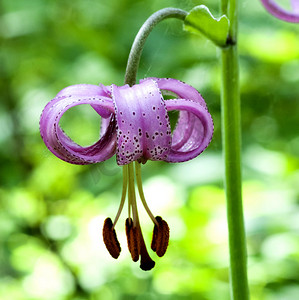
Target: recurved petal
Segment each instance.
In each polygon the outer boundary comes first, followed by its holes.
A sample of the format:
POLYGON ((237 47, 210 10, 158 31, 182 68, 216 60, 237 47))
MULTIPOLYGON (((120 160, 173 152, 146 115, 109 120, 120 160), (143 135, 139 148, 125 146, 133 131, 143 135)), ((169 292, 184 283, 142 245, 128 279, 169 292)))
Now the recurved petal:
POLYGON ((115 153, 116 139, 115 121, 112 119, 99 141, 92 145, 87 147, 83 147, 77 144, 68 137, 59 126, 59 122, 63 114, 72 107, 82 104, 89 104, 97 107, 102 111, 108 111, 110 116, 114 111, 113 104, 111 99, 106 97, 93 97, 67 96, 63 95, 54 99, 48 103, 42 113, 40 121, 40 132, 45 144, 51 152, 59 158, 73 164, 88 164, 103 161, 111 157, 115 153))
MULTIPOLYGON (((179 98, 185 99, 189 99, 199 104, 205 108, 207 108, 206 102, 197 90, 191 86, 185 83, 175 79, 167 78, 152 78, 157 82, 158 86, 163 92, 163 94, 167 94, 168 92, 173 93, 179 98)), ((190 138, 192 134, 194 126, 200 130, 201 124, 197 118, 192 114, 186 111, 181 111, 174 131, 172 137, 172 149, 178 150, 185 145, 190 138)))
POLYGON ((291 5, 294 12, 295 13, 298 15, 299 15, 299 1, 297 0, 291 0, 291 5))
POLYGON ((177 98, 187 99, 191 99, 195 102, 197 102, 203 106, 206 107, 206 103, 205 101, 198 91, 193 87, 179 80, 170 78, 150 78, 152 79, 156 82, 157 82, 158 86, 163 92, 163 93, 167 94, 167 92, 171 92, 178 96, 177 98))
POLYGON ((149 159, 152 160, 165 160, 169 151, 171 142, 171 130, 168 116, 163 98, 157 85, 154 80, 149 79, 131 87, 127 86, 119 87, 112 85, 112 97, 115 107, 115 112, 118 129, 117 127, 117 161, 119 165, 124 165, 136 160, 144 162, 149 159))
POLYGON ((274 16, 278 18, 287 22, 298 23, 299 23, 299 8, 298 0, 292 0, 291 3, 293 10, 294 11, 288 11, 283 8, 273 0, 261 0, 261 1, 264 6, 268 11, 270 13, 274 16))
MULTIPOLYGON (((87 98, 98 97, 102 96, 110 98, 109 94, 109 90, 106 86, 102 85, 96 86, 98 85, 86 84, 79 84, 75 85, 69 86, 60 91, 56 96, 57 97, 69 96, 71 95, 75 97, 82 97, 87 98)), ((91 105, 99 115, 100 115, 104 118, 108 118, 111 114, 112 113, 108 110, 104 109, 101 105, 91 105)))
POLYGON ((169 100, 165 101, 167 110, 169 111, 176 110, 182 111, 188 113, 188 117, 193 121, 189 124, 186 122, 185 126, 190 128, 177 127, 176 129, 178 133, 184 134, 187 130, 189 133, 188 138, 183 145, 179 148, 172 146, 168 155, 166 161, 171 162, 181 162, 189 160, 194 158, 200 154, 208 145, 212 138, 214 127, 212 118, 207 109, 198 103, 190 100, 182 99, 176 99, 174 100, 169 100))

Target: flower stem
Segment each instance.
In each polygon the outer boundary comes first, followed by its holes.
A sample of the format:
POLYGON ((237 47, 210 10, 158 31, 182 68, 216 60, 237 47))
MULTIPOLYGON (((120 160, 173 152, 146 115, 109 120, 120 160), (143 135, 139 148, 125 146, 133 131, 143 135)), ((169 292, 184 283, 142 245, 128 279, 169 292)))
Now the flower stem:
POLYGON ((221 7, 223 13, 227 13, 231 26, 229 34, 230 45, 226 48, 221 50, 222 76, 221 104, 222 136, 225 165, 225 186, 227 206, 227 212, 229 239, 230 263, 230 274, 231 300, 248 300, 249 298, 247 275, 247 256, 245 230, 243 213, 242 194, 241 161, 241 135, 239 77, 237 38, 238 12, 237 5, 238 0, 222 0, 221 7))
POLYGON ((150 33, 157 24, 163 20, 169 18, 176 18, 184 20, 187 14, 187 12, 183 10, 174 8, 165 8, 156 12, 149 17, 142 26, 136 36, 131 49, 128 60, 125 76, 125 84, 134 85, 136 82, 136 77, 140 59, 146 40, 150 33))

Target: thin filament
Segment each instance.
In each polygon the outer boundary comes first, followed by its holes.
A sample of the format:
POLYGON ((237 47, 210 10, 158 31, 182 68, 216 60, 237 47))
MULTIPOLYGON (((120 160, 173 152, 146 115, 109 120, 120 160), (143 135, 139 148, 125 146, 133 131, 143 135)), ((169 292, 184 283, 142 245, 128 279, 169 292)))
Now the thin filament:
POLYGON ((142 203, 145 209, 149 216, 156 225, 159 226, 159 225, 154 216, 150 210, 146 202, 142 186, 141 170, 141 166, 140 165, 136 160, 135 165, 136 182, 137 184, 138 190, 140 197, 142 203))
POLYGON ((124 165, 122 171, 123 169, 123 180, 122 193, 120 205, 114 221, 112 229, 114 229, 115 226, 120 216, 123 209, 126 197, 128 182, 128 175, 127 177, 128 172, 127 169, 128 169, 127 165, 124 165))

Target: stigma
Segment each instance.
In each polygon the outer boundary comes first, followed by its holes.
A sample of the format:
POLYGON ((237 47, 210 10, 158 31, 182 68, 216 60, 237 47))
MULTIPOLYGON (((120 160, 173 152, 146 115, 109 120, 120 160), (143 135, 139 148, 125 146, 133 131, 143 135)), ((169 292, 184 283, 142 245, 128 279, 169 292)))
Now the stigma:
POLYGON ((103 237, 104 243, 108 251, 113 258, 117 259, 122 251, 116 235, 115 226, 120 216, 124 206, 126 198, 128 198, 128 217, 125 222, 127 241, 128 248, 134 263, 140 260, 140 268, 145 271, 151 270, 155 266, 155 262, 151 258, 147 250, 140 224, 137 206, 135 187, 135 178, 140 198, 143 205, 150 218, 154 224, 152 239, 151 244, 151 248, 160 258, 164 255, 167 249, 169 241, 169 227, 166 221, 159 216, 155 217, 150 210, 146 202, 142 187, 141 172, 141 167, 139 162, 135 161, 135 162, 123 166, 123 183, 121 200, 119 208, 113 223, 111 218, 107 218, 104 223, 103 230, 103 237))

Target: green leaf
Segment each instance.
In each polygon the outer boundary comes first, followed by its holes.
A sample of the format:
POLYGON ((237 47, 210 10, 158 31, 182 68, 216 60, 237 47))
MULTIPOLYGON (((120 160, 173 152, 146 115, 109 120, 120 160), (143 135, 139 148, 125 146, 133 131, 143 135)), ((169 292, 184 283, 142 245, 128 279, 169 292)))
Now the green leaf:
POLYGON ((201 33, 203 34, 217 45, 221 47, 224 47, 228 44, 226 43, 229 31, 229 22, 228 17, 224 15, 219 18, 215 18, 211 13, 208 8, 204 5, 200 5, 193 8, 189 13, 185 19, 184 24, 184 30, 195 33, 201 33))

